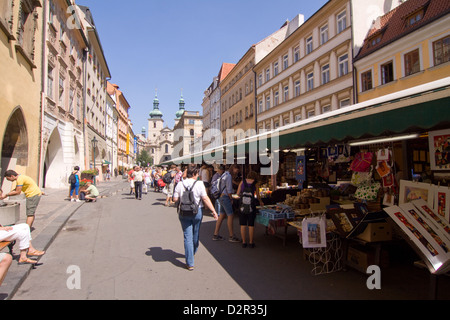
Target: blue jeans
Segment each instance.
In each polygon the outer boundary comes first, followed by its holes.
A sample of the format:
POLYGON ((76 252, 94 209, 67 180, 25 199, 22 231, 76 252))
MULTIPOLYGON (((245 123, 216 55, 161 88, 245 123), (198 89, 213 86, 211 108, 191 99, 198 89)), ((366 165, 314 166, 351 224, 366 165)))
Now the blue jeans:
POLYGON ((183 230, 184 238, 185 255, 186 261, 187 266, 192 267, 194 266, 194 256, 198 249, 199 245, 199 233, 202 220, 203 217, 202 212, 202 208, 198 208, 198 213, 194 216, 185 216, 179 215, 179 219, 183 230))
POLYGON ((79 192, 79 185, 78 183, 76 184, 71 184, 70 187, 70 196, 72 196, 74 192, 76 193, 74 194, 78 196, 79 192))

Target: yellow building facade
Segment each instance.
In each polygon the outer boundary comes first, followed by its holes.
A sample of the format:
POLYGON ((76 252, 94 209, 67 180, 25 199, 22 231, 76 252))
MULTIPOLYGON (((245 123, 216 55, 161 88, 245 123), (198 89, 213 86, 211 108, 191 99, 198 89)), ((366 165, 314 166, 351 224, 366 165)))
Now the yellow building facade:
POLYGON ((398 7, 387 14, 378 18, 369 33, 361 50, 354 63, 357 77, 356 88, 358 95, 358 102, 362 102, 448 77, 450 73, 450 22, 449 3, 443 8, 444 3, 437 1, 429 1, 412 0, 398 7))
POLYGON ((25 174, 37 180, 39 173, 40 151, 41 115, 42 107, 40 103, 41 82, 42 40, 42 2, 37 0, 26 0, 22 1, 3 0, 0 4, 0 108, 2 116, 0 120, 1 166, 2 181, 4 181, 3 190, 8 190, 7 182, 3 178, 4 172, 9 169, 25 174))

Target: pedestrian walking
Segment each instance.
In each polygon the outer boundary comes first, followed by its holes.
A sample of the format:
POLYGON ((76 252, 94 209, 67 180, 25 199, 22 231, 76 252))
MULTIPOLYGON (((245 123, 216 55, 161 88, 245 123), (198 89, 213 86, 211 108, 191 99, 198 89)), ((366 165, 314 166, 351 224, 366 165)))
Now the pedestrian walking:
POLYGON ((142 185, 144 178, 144 173, 141 169, 140 166, 136 166, 134 171, 132 175, 134 182, 135 194, 135 198, 138 200, 142 200, 142 185))
POLYGON ((219 234, 222 222, 227 217, 227 223, 229 235, 229 242, 241 242, 234 234, 233 227, 233 220, 234 216, 232 195, 233 193, 232 176, 237 174, 239 171, 238 165, 234 164, 230 166, 229 170, 224 172, 220 179, 220 189, 221 193, 219 197, 216 201, 216 210, 219 215, 216 225, 213 237, 213 240, 225 240, 219 234))
POLYGON ((198 249, 199 245, 199 234, 203 216, 203 209, 205 204, 212 212, 214 219, 218 220, 218 217, 214 207, 206 193, 206 189, 202 181, 197 181, 198 177, 198 169, 194 167, 187 169, 187 178, 178 183, 173 194, 174 201, 177 202, 181 199, 186 199, 185 192, 189 192, 188 196, 194 203, 198 210, 186 215, 185 211, 180 210, 183 200, 180 200, 178 209, 179 214, 179 218, 182 228, 184 236, 184 243, 186 263, 187 269, 191 271, 194 269, 194 256, 198 249))
POLYGON ((7 170, 4 175, 7 180, 12 182, 16 181, 16 186, 15 190, 11 191, 4 196, 0 189, 0 201, 8 197, 13 196, 20 195, 23 190, 26 197, 26 216, 27 214, 26 222, 30 228, 31 228, 35 219, 35 212, 40 201, 42 193, 40 189, 32 178, 23 174, 19 174, 13 170, 7 170))
POLYGON ((134 179, 133 175, 134 171, 135 168, 133 167, 128 173, 128 180, 130 184, 130 194, 131 196, 134 192, 135 194, 135 188, 134 179))
POLYGON ((257 180, 258 176, 256 172, 250 171, 247 175, 245 179, 243 179, 239 185, 238 189, 238 193, 240 197, 239 217, 240 227, 242 242, 242 247, 245 248, 247 247, 246 235, 246 230, 248 227, 249 240, 248 245, 251 249, 255 247, 254 238, 254 228, 257 212, 255 194, 256 193, 260 205, 263 206, 263 203, 260 197, 259 192, 255 192, 259 189, 258 187, 257 180))
POLYGON ((80 179, 79 172, 80 168, 77 166, 75 166, 74 169, 69 177, 70 189, 70 196, 71 202, 81 202, 79 199, 79 195, 80 179))

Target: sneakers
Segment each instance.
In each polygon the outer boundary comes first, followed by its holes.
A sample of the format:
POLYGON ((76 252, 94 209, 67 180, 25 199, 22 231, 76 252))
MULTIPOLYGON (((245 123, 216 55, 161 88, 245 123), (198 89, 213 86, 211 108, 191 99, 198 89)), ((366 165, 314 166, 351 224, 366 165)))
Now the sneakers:
POLYGON ((213 235, 213 236, 212 240, 215 241, 221 241, 225 239, 219 235, 213 235))
POLYGON ((236 242, 241 242, 241 240, 234 236, 230 236, 229 238, 229 242, 238 243, 236 242))
MULTIPOLYGON (((234 236, 230 236, 228 240, 229 242, 236 243, 240 242, 242 241, 238 238, 234 236)), ((212 240, 215 241, 220 241, 225 240, 222 236, 218 235, 213 235, 213 236, 212 240)))

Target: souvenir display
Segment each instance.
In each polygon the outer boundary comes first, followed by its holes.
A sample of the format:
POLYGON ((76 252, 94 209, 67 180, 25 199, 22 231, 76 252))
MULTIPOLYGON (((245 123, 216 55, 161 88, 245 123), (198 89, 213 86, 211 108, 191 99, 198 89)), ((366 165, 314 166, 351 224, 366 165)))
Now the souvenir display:
POLYGON ((399 204, 407 203, 418 199, 422 199, 428 203, 431 208, 433 207, 433 200, 434 194, 433 185, 431 184, 415 182, 404 180, 400 180, 399 204))
POLYGON ((363 172, 369 171, 372 161, 373 157, 373 153, 371 152, 360 152, 355 155, 355 157, 350 166, 350 170, 352 171, 363 172))
POLYGON ((448 130, 444 130, 429 132, 429 140, 430 156, 430 160, 431 170, 450 170, 450 129, 446 129, 448 130))
POLYGON ((437 232, 432 223, 421 215, 420 216, 419 211, 412 203, 408 203, 401 206, 392 206, 383 209, 401 229, 407 237, 422 256, 431 273, 436 274, 441 274, 447 272, 450 266, 449 240, 437 232))
POLYGON ((326 247, 327 243, 326 238, 326 220, 324 215, 317 217, 304 218, 302 222, 302 243, 304 248, 313 248, 326 247))
POLYGON ((444 220, 448 223, 450 222, 450 188, 448 187, 439 186, 435 186, 434 191, 434 209, 439 217, 444 220))

